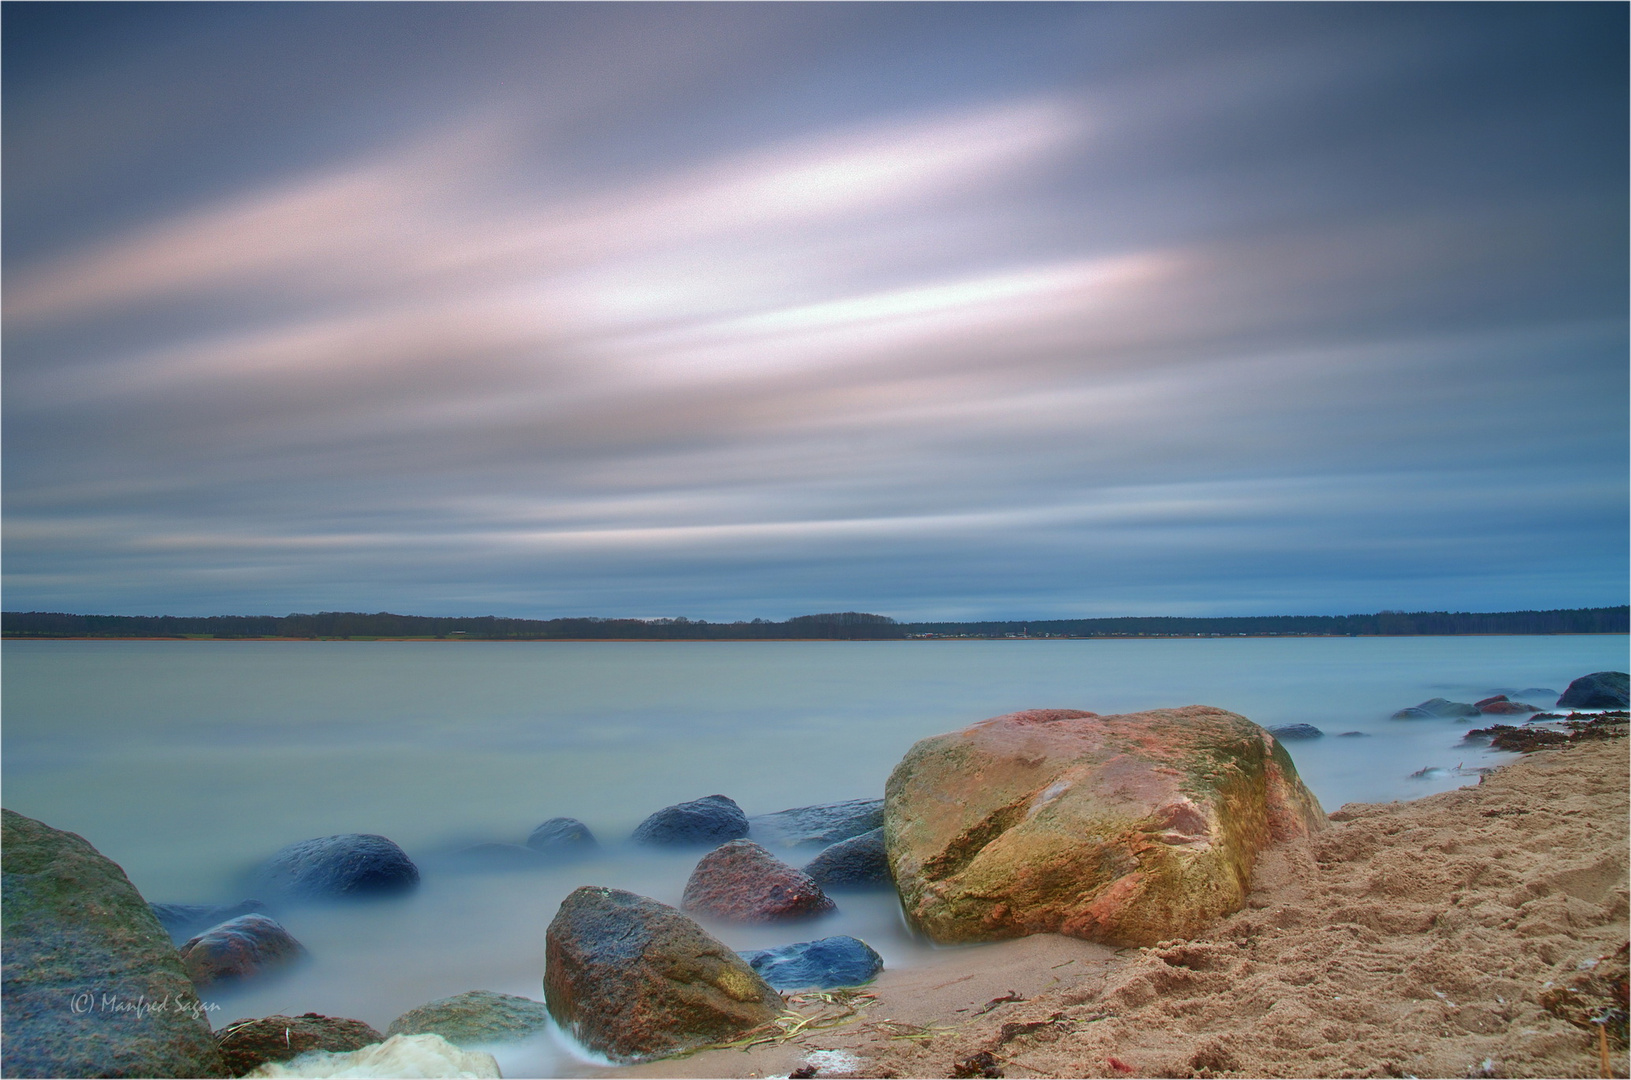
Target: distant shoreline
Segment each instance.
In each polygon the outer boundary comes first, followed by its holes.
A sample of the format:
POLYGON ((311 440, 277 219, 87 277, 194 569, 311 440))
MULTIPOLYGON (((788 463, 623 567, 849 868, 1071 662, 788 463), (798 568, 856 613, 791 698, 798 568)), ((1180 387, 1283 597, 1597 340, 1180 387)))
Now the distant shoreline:
POLYGON ((109 635, 69 636, 5 634, 0 641, 159 641, 205 643, 370 643, 379 642, 444 644, 463 643, 505 644, 554 644, 579 643, 624 644, 717 644, 860 643, 883 644, 925 643, 1102 641, 1288 639, 1359 639, 1413 637, 1505 637, 1626 636, 1627 630, 1533 633, 1524 632, 1384 634, 1184 634, 1009 636, 940 635, 899 638, 660 638, 656 637, 584 638, 548 637, 524 638, 355 636, 351 637, 215 637, 202 635, 144 636, 117 636, 109 635))

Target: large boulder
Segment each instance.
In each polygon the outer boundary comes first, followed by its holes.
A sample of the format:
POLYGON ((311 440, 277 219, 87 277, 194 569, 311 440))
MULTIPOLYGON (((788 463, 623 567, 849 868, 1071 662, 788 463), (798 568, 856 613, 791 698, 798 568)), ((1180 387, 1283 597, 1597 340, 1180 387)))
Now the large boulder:
POLYGON ((372 834, 343 834, 293 843, 279 850, 259 871, 259 883, 270 891, 303 900, 349 899, 396 894, 411 890, 419 884, 419 871, 403 850, 385 837, 372 834))
POLYGON ((751 838, 763 844, 775 847, 824 847, 883 826, 883 799, 863 799, 789 809, 775 813, 755 816, 749 819, 751 838))
POLYGON ((750 829, 745 814, 735 802, 726 796, 716 794, 688 802, 665 807, 646 818, 632 834, 633 841, 642 844, 660 846, 713 846, 746 836, 750 829))
POLYGON ((598 843, 588 827, 576 819, 568 817, 557 817, 546 821, 533 830, 526 840, 526 847, 555 859, 579 858, 591 854, 599 848, 598 843))
POLYGON ((776 1019, 784 1005, 779 995, 736 954, 679 911, 642 896, 609 888, 581 887, 565 898, 547 930, 544 985, 547 1007, 556 1021, 586 1047, 621 1062, 653 1059, 732 1039, 776 1019))
POLYGON ((825 849, 802 869, 823 889, 865 889, 892 885, 883 829, 879 828, 834 844, 825 849))
POLYGON ((388 1035, 434 1033, 459 1046, 522 1039, 548 1028, 550 1022, 548 1009, 544 1003, 528 998, 479 989, 436 1000, 410 1010, 395 1019, 386 1031, 388 1035))
POLYGON ((0 990, 0 1074, 9 1077, 209 1077, 225 1073, 203 1005, 199 1002, 168 933, 120 868, 77 835, 55 829, 7 809, 0 813, 0 846, 4 852, 0 907, 0 937, 3 941, 3 986, 0 990))
POLYGON ((1216 708, 1193 706, 1113 716, 1070 710, 1034 710, 1006 715, 916 743, 895 769, 886 787, 885 839, 893 873, 907 918, 937 943, 973 942, 1052 931, 1123 946, 1193 935, 1244 902, 1256 853, 1270 843, 1326 828, 1326 817, 1279 742, 1244 717, 1216 708))
POLYGON ((203 990, 218 983, 239 981, 283 968, 305 957, 307 951, 282 925, 265 915, 252 912, 224 922, 187 941, 179 950, 182 963, 196 988, 203 990))
POLYGON ((807 874, 775 858, 768 850, 749 840, 734 840, 719 847, 702 858, 692 872, 684 891, 681 908, 689 912, 744 922, 767 922, 824 914, 835 910, 835 904, 807 874))
POLYGON ((850 936, 835 936, 808 942, 804 942, 763 950, 746 951, 740 954, 773 988, 784 991, 812 988, 827 989, 860 985, 874 978, 883 967, 882 957, 863 941, 850 936))
POLYGON ((345 1077, 398 1077, 499 1078, 501 1074, 496 1060, 490 1053, 462 1050, 435 1034, 391 1036, 381 1043, 342 1053, 318 1050, 308 1051, 288 1061, 263 1064, 245 1075, 254 1078, 293 1077, 320 1078, 345 1077))
POLYGON ((1573 680, 1556 702, 1557 707, 1588 709, 1625 709, 1628 704, 1628 673, 1615 671, 1602 671, 1573 680))
POLYGON ((268 1063, 288 1061, 309 1051, 348 1052, 385 1041, 385 1036, 360 1020, 328 1017, 312 1012, 298 1017, 279 1015, 237 1021, 218 1031, 215 1038, 229 1075, 240 1076, 268 1063))

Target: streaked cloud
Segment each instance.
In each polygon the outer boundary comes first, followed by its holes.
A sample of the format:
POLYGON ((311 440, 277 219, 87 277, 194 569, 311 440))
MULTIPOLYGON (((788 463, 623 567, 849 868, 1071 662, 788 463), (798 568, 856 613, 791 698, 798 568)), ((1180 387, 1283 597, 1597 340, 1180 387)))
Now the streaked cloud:
MULTIPOLYGON (((1290 7, 1273 34, 1248 10, 975 7, 654 12, 706 66, 669 61, 634 11, 586 8, 550 38, 554 66, 519 61, 545 12, 473 8, 447 17, 518 33, 473 64, 465 99, 379 121, 380 85, 338 88, 331 122, 357 126, 356 150, 293 153, 255 175, 45 243, 5 267, 6 568, 10 606, 143 611, 376 610, 605 614, 671 609, 698 617, 779 616, 838 606, 928 615, 1550 606, 1611 602, 1624 591, 1624 175, 1596 142, 1625 137, 1621 118, 1569 80, 1613 87, 1624 61, 1591 52, 1603 13, 1525 11, 1500 34, 1465 13, 1290 7), (1014 65, 968 65, 996 18, 1014 65), (1529 96, 1481 93, 1525 71, 1529 96), (858 103, 854 81, 893 89, 858 103), (588 65, 605 83, 565 80, 588 65)), ((78 109, 119 111, 90 71, 56 73, 57 98, 8 81, 18 130, 31 133, 79 77, 78 109)), ((11 170, 72 177, 97 167, 48 141, 24 140, 41 160, 11 154, 11 170)), ((132 60, 133 90, 174 102, 201 75, 132 60)), ((227 121, 202 106, 173 122, 225 147, 227 121)), ((387 68, 402 101, 415 101, 412 67, 387 68)), ((25 182, 7 220, 46 196, 25 182)))

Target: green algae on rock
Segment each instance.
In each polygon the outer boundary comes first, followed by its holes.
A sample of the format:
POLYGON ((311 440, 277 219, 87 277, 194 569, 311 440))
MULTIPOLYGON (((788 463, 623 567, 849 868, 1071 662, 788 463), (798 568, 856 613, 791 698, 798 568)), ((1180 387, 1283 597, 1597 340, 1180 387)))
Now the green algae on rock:
POLYGON ((1073 710, 1031 710, 1002 716, 916 743, 896 767, 886 786, 884 842, 907 917, 936 943, 964 943, 1055 932, 1116 945, 1144 945, 1193 934, 1243 904, 1257 852, 1270 843, 1327 828, 1325 815, 1278 740, 1244 717, 1217 708, 1195 706, 1111 716, 1073 710))
POLYGON ((9 1077, 206 1077, 226 1074, 207 1017, 168 932, 120 868, 77 834, 61 831, 5 809, 0 844, 4 851, 3 894, 3 1049, 0 1053, 0 1073, 9 1077))

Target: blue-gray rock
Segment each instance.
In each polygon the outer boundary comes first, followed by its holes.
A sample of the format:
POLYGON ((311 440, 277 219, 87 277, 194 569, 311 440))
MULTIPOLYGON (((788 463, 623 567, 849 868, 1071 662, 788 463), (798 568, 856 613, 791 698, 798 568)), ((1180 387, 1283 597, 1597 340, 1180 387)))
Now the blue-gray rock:
POLYGON ((771 814, 759 815, 749 819, 752 837, 760 843, 774 847, 823 847, 881 827, 883 823, 883 799, 854 800, 789 809, 771 814))
POLYGON ((829 846, 802 870, 825 889, 891 887, 893 883, 884 842, 884 831, 881 827, 829 846))
POLYGON ((155 915, 170 934, 174 942, 179 945, 201 931, 242 915, 254 913, 271 914, 267 905, 256 899, 247 899, 235 905, 212 905, 155 903, 149 904, 155 915))
POLYGON ((556 817, 545 822, 532 831, 525 842, 527 847, 555 858, 573 858, 585 856, 597 850, 599 845, 587 826, 572 817, 556 817))
POLYGON ((206 1077, 226 1075, 207 1017, 166 930, 120 868, 80 837, 7 810, 1 812, 0 846, 4 851, 0 921, 4 972, 0 993, 0 1074, 9 1077, 206 1077))
POLYGON ((1311 739, 1323 737, 1324 733, 1321 729, 1305 723, 1282 725, 1266 728, 1269 732, 1277 738, 1283 740, 1311 739))
POLYGON ((418 869, 401 848, 385 837, 372 834, 344 834, 293 843, 281 849, 260 869, 258 882, 271 892, 305 900, 351 899, 398 894, 415 889, 420 879, 418 869))
POLYGON ((1410 720, 1425 719, 1436 719, 1435 715, 1419 707, 1408 707, 1399 710, 1392 715, 1392 719, 1410 720))
POLYGON ((1368 733, 1357 731, 1350 731, 1346 732, 1343 732, 1338 735, 1339 738, 1362 737, 1369 737, 1368 733))
POLYGON ((1441 698, 1434 698, 1421 703, 1416 707, 1438 718, 1456 718, 1480 715, 1476 706, 1470 703, 1456 702, 1441 698))
POLYGON ((251 913, 234 918, 209 929, 187 941, 179 950, 182 963, 194 985, 202 990, 223 982, 237 982, 283 968, 303 958, 307 951, 281 924, 263 914, 251 913))
POLYGON ((1615 671, 1602 671, 1573 680, 1556 702, 1557 707, 1588 709, 1625 709, 1628 704, 1628 673, 1615 671))
POLYGON ((883 967, 882 957, 862 940, 846 936, 835 936, 809 942, 797 943, 770 949, 747 951, 740 954, 766 982, 779 991, 813 988, 828 989, 860 985, 874 978, 883 967))
POLYGON ((749 824, 745 814, 734 801, 718 794, 667 807, 652 814, 639 825, 631 836, 635 843, 662 846, 713 846, 748 836, 749 824))

